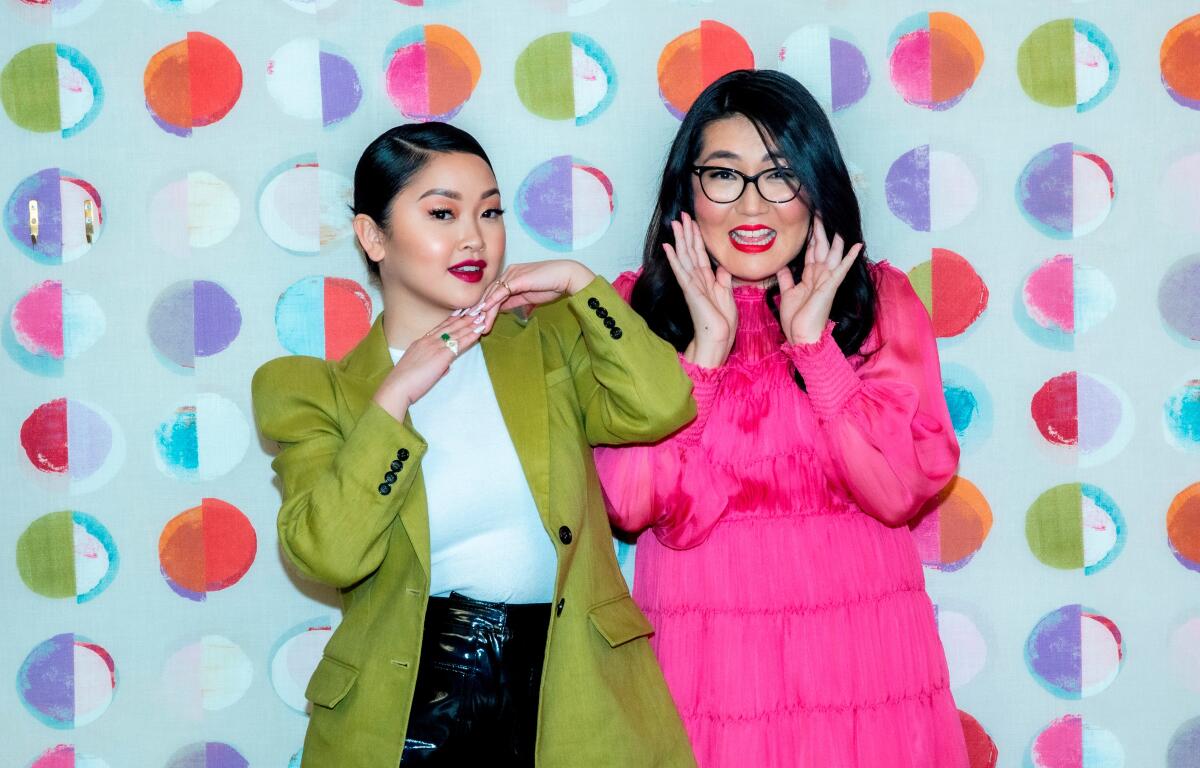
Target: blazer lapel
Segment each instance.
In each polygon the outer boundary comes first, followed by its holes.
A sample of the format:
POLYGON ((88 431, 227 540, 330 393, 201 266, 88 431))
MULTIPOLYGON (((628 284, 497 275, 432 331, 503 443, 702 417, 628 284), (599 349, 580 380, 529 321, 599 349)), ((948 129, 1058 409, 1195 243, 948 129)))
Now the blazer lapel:
POLYGON ((340 370, 354 383, 342 387, 352 417, 356 421, 360 418, 381 382, 393 367, 387 342, 383 330, 383 314, 379 314, 367 334, 339 363, 340 370))
MULTIPOLYGON (((484 357, 500 409, 544 525, 549 532, 549 425, 543 360, 536 316, 523 326, 510 313, 500 313, 491 332, 481 340, 484 357)), ((378 387, 393 366, 383 330, 381 313, 363 340, 341 362, 343 393, 353 421, 360 418, 378 387)), ((430 571, 429 521, 427 504, 406 503, 401 509, 400 519, 427 575, 430 571)), ((407 413, 404 424, 415 431, 411 418, 407 413)))
POLYGON ((497 319, 491 332, 482 339, 482 349, 498 403, 527 481, 545 526, 549 529, 549 426, 546 388, 541 346, 536 317, 532 317, 524 327, 508 313, 502 313, 497 319))
MULTIPOLYGON (((375 392, 393 366, 391 356, 382 326, 383 318, 382 312, 376 319, 366 337, 341 360, 341 369, 345 375, 341 377, 342 393, 353 421, 357 422, 369 404, 375 392)), ((430 535, 427 503, 412 503, 413 498, 425 499, 424 486, 419 477, 410 491, 409 500, 400 510, 400 520, 427 575, 431 573, 430 556, 430 535)), ((405 413, 404 423, 407 428, 417 433, 409 413, 405 413)))

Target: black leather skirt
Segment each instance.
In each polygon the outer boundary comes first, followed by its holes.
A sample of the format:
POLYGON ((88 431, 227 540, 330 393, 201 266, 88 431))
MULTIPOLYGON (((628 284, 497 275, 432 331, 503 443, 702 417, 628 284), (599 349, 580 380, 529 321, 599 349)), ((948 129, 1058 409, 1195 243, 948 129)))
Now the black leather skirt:
POLYGON ((452 592, 449 598, 429 598, 416 686, 401 762, 402 767, 464 766, 533 767, 542 668, 551 610, 551 604, 513 604, 480 602, 452 592))

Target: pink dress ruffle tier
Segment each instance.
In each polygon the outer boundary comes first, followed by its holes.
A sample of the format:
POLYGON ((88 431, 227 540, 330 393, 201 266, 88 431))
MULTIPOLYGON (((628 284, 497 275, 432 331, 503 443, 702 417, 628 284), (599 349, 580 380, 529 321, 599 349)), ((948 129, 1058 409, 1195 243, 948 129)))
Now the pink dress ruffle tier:
MULTIPOLYGON (((959 451, 942 392, 936 344, 927 312, 902 273, 882 262, 872 268, 879 295, 879 316, 862 354, 846 358, 831 336, 832 323, 817 344, 790 346, 757 287, 735 288, 739 319, 735 343, 725 364, 713 370, 682 363, 693 380, 699 415, 691 425, 655 445, 596 449, 597 465, 616 527, 639 533, 633 596, 656 629, 651 640, 702 768, 967 768, 967 754, 931 603, 907 521, 953 477, 959 451), (794 381, 797 370, 806 382, 807 394, 794 381)), ((614 285, 627 299, 637 276, 626 272, 614 285)))

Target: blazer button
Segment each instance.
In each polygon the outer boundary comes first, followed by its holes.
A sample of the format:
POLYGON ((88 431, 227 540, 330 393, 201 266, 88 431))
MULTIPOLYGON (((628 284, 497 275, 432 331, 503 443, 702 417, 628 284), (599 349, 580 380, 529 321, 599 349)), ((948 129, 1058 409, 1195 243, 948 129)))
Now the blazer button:
POLYGON ((605 327, 611 329, 616 327, 616 322, 614 318, 610 317, 606 317, 603 322, 605 327))
POLYGON ((609 314, 606 308, 600 307, 595 309, 595 313, 599 318, 603 319, 608 318, 609 314))
POLYGON ((560 598, 556 605, 555 611, 556 617, 561 615, 563 611, 565 604, 565 598, 560 598))
POLYGON ((621 338, 623 334, 621 328, 615 327, 610 330, 610 335, 612 339, 616 340, 621 338))
POLYGON ((573 539, 571 530, 566 525, 559 528, 558 534, 561 542, 565 545, 569 545, 573 539))
POLYGON ((404 448, 400 448, 397 453, 397 459, 402 462, 408 460, 410 455, 409 451, 404 448))
POLYGON ((403 468, 403 464, 400 460, 395 460, 390 463, 390 468, 392 472, 398 472, 403 468))
POLYGON ((379 494, 384 496, 388 495, 391 491, 391 485, 387 483, 383 483, 378 486, 378 490, 379 494))
POLYGON ((592 296, 587 303, 588 307, 594 310, 600 307, 600 303, 598 299, 592 296))
POLYGON ((389 484, 396 482, 397 476, 394 472, 388 471, 384 476, 384 481, 389 484))

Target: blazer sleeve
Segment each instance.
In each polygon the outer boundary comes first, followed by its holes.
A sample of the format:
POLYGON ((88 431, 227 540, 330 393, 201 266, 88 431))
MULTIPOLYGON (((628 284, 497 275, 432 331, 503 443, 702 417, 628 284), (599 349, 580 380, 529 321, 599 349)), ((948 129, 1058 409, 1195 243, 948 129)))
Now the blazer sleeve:
POLYGON ((641 317, 631 309, 604 278, 598 276, 587 286, 553 309, 569 315, 551 323, 559 328, 560 339, 581 407, 586 436, 591 445, 612 445, 658 440, 695 418, 695 405, 691 397, 691 382, 680 367, 674 349, 650 331, 641 317))
POLYGON ((256 423, 263 436, 278 443, 280 450, 272 465, 281 482, 283 501, 276 520, 283 551, 301 572, 315 579, 339 588, 350 587, 376 570, 384 557, 391 528, 413 484, 427 445, 416 432, 371 401, 357 422, 344 430, 338 415, 336 391, 328 364, 315 358, 298 356, 277 359, 264 364, 253 376, 252 391, 256 423))
MULTIPOLYGON (((675 549, 687 549, 703 543, 726 510, 730 499, 737 492, 737 484, 729 474, 720 471, 712 465, 710 452, 700 442, 726 372, 727 367, 705 368, 690 363, 682 354, 675 353, 680 367, 691 380, 697 415, 686 427, 659 441, 618 447, 596 447, 594 459, 606 499, 610 520, 618 528, 636 534, 650 527, 662 544, 675 549)), ((626 272, 613 285, 621 296, 630 296, 638 274, 626 272)))

